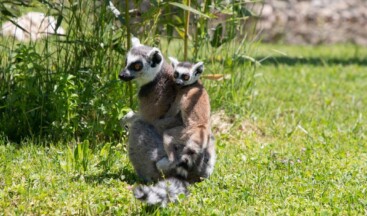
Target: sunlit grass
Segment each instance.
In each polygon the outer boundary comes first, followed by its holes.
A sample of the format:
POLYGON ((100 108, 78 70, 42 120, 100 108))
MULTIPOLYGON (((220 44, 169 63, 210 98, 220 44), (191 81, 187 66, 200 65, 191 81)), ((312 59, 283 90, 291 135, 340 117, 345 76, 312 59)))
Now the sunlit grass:
MULTIPOLYGON (((236 79, 236 74, 250 67, 239 64, 232 69, 225 67, 217 73, 230 74, 233 78, 221 81, 204 81, 212 100, 214 113, 224 109, 232 127, 228 133, 216 133, 218 158, 214 174, 211 178, 190 187, 191 195, 177 203, 171 204, 166 208, 149 208, 133 198, 130 188, 137 181, 126 155, 125 142, 111 148, 111 154, 107 154, 102 148, 105 143, 87 153, 88 163, 86 170, 65 169, 65 163, 69 163, 71 167, 75 165, 75 149, 78 142, 35 145, 30 140, 18 145, 10 143, 6 140, 1 140, 0 151, 0 208, 7 214, 107 214, 138 215, 145 214, 168 215, 255 215, 259 214, 272 215, 316 215, 320 214, 333 215, 364 215, 367 210, 367 192, 365 188, 367 181, 366 110, 367 96, 365 92, 367 81, 366 68, 367 50, 350 45, 308 47, 304 46, 258 45, 255 57, 258 61, 268 55, 272 56, 255 69, 254 82, 250 91, 236 79), (102 165, 107 156, 113 163, 106 169, 102 165), (73 158, 74 162, 67 162, 69 157, 73 158)), ((208 71, 218 67, 215 63, 205 63, 208 71)))

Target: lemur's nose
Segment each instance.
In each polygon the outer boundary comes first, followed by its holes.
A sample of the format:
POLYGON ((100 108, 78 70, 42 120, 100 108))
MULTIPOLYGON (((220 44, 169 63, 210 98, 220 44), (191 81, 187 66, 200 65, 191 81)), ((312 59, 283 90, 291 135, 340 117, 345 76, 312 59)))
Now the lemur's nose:
POLYGON ((125 69, 121 71, 118 76, 119 78, 120 79, 124 81, 129 81, 135 78, 134 77, 134 76, 131 75, 128 70, 125 69))
POLYGON ((187 158, 182 158, 179 163, 178 166, 179 167, 183 167, 181 168, 188 169, 189 167, 189 163, 188 165, 189 161, 187 158))
POLYGON ((181 86, 185 83, 183 81, 178 79, 178 80, 175 81, 176 85, 181 86))

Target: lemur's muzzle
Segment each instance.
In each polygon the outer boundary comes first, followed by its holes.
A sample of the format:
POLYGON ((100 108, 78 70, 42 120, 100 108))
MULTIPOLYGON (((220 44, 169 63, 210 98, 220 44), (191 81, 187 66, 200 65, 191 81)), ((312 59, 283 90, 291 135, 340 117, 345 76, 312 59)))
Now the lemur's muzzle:
POLYGON ((135 76, 131 75, 129 71, 125 69, 123 69, 119 74, 119 78, 124 81, 129 81, 135 78, 135 76))
POLYGON ((184 85, 184 82, 181 80, 177 80, 175 81, 176 85, 180 87, 184 85))

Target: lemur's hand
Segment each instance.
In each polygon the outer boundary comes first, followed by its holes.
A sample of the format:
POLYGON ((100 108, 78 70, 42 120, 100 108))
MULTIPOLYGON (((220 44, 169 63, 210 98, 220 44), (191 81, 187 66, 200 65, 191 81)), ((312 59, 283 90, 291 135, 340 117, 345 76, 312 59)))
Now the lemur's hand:
POLYGON ((120 121, 120 125, 123 127, 130 127, 133 121, 137 118, 137 114, 132 111, 128 112, 120 121))

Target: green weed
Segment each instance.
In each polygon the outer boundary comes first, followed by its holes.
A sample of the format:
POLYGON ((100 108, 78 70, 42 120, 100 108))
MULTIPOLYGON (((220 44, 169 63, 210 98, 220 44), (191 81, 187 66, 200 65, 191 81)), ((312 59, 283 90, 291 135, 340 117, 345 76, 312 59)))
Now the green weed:
MULTIPOLYGON (((126 112, 128 108, 136 109, 137 102, 132 98, 136 87, 131 83, 124 83, 118 80, 117 76, 123 66, 126 52, 129 48, 129 39, 132 34, 139 37, 144 44, 155 45, 169 43, 176 47, 184 45, 192 61, 208 59, 208 63, 215 61, 215 58, 224 58, 226 62, 231 60, 233 56, 211 55, 204 54, 200 51, 206 46, 214 50, 210 43, 207 31, 207 19, 211 17, 209 9, 210 1, 205 1, 203 5, 192 1, 191 7, 179 3, 155 1, 151 2, 151 8, 139 17, 134 17, 125 5, 114 4, 121 12, 117 20, 109 8, 109 1, 64 1, 60 3, 53 1, 30 1, 26 4, 22 1, 0 1, 0 6, 6 16, 0 18, 0 22, 8 20, 13 16, 33 9, 54 16, 57 20, 57 25, 66 28, 66 34, 46 38, 42 40, 21 43, 12 38, 0 38, 1 47, 0 77, 0 124, 2 133, 13 141, 20 142, 24 139, 32 138, 35 142, 40 142, 44 139, 57 141, 62 140, 89 140, 92 146, 97 145, 98 141, 119 142, 126 135, 119 125, 119 120, 126 112), (188 29, 188 21, 185 28, 184 21, 185 13, 192 16, 192 32, 187 32, 186 36, 181 33, 188 29), (189 34, 196 35, 192 38, 189 34)), ((241 7, 246 5, 245 2, 223 5, 217 1, 218 10, 230 15, 232 21, 228 23, 229 32, 219 32, 234 38, 233 29, 245 15, 239 12, 241 7)), ((222 41, 218 39, 215 47, 223 46, 217 50, 232 49, 237 44, 233 40, 231 45, 227 44, 230 40, 222 41)), ((233 73, 231 66, 223 61, 218 64, 223 73, 233 73)), ((241 79, 236 79, 237 83, 235 89, 239 90, 239 95, 234 95, 240 103, 240 97, 246 92, 240 92, 241 79)), ((252 79, 246 73, 243 79, 252 79)), ((182 54, 178 53, 177 57, 183 58, 182 54)), ((162 50, 168 50, 166 45, 162 50)), ((130 4, 128 0, 124 4, 130 4)), ((247 70, 247 66, 242 69, 247 70)))

